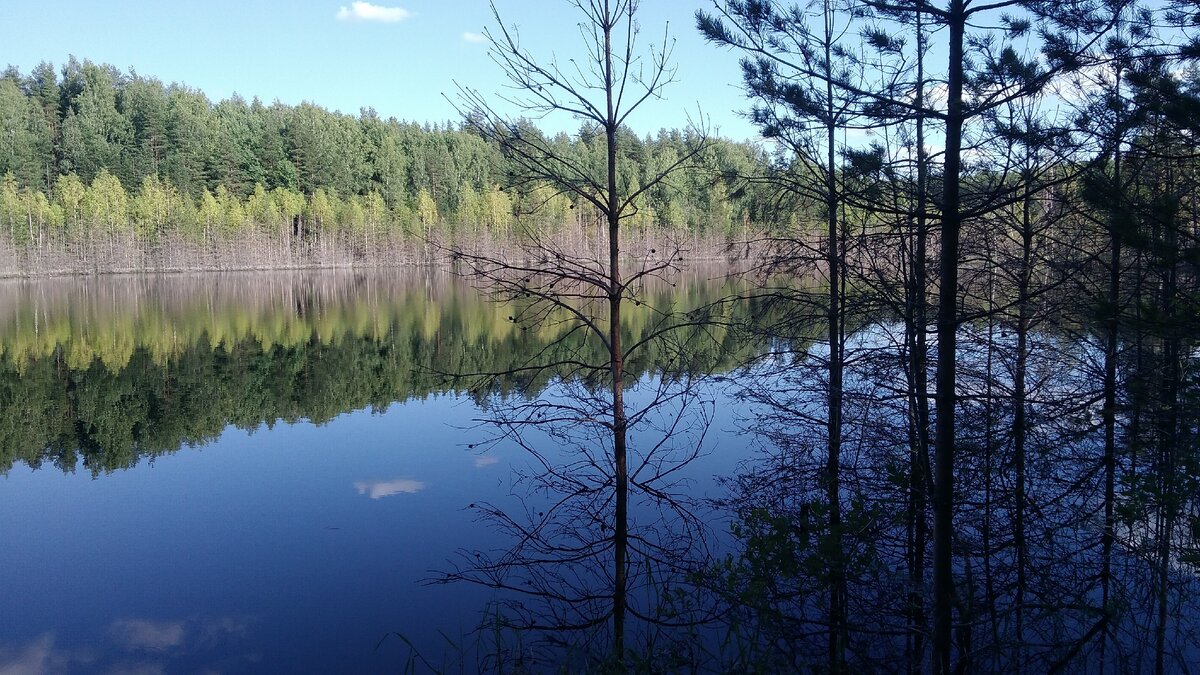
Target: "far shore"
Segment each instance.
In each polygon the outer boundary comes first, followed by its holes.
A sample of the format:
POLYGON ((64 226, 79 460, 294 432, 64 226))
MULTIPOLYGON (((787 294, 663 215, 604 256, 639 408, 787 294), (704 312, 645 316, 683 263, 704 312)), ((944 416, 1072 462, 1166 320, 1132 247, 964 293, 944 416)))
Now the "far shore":
MULTIPOLYGON (((607 255, 607 241, 600 237, 575 235, 539 242, 540 248, 520 241, 482 238, 467 242, 423 242, 410 239, 382 239, 375 242, 282 240, 266 237, 199 243, 177 239, 146 242, 128 238, 116 241, 58 242, 20 249, 0 244, 0 279, 22 279, 119 275, 386 269, 391 268, 454 268, 457 253, 477 254, 518 263, 548 253, 560 252, 577 260, 607 255)), ((748 241, 733 241, 724 237, 642 231, 626 242, 626 252, 632 265, 641 260, 670 258, 681 264, 696 262, 739 267, 758 257, 756 245, 748 241)))

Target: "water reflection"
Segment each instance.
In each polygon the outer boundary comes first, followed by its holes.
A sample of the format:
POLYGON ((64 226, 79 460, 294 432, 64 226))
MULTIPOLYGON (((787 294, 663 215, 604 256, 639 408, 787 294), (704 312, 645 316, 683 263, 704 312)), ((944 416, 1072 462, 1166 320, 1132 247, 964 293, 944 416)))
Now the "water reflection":
MULTIPOLYGON (((617 479, 602 413, 609 400, 595 382, 522 367, 553 348, 585 362, 603 354, 556 323, 524 331, 499 307, 447 275, 430 274, 123 277, 0 284, 0 537, 15 544, 0 549, 0 606, 12 609, 0 635, 0 670, 39 672, 126 670, 400 669, 411 656, 407 642, 378 640, 394 630, 413 642, 432 670, 598 667, 609 658, 618 630, 628 634, 629 665, 684 670, 820 670, 826 663, 831 560, 845 585, 848 652, 855 669, 884 671, 928 665, 929 549, 921 465, 903 362, 904 327, 875 316, 848 321, 840 544, 830 535, 824 468, 824 346, 812 342, 820 324, 798 320, 776 301, 747 300, 711 307, 712 323, 649 349, 629 363, 631 436, 626 512, 617 514, 617 479), (419 584, 432 577, 488 587, 419 584), (508 373, 483 379, 463 373, 508 373)), ((955 510, 958 640, 978 671, 1135 672, 1174 668, 1196 659, 1200 505, 1196 444, 1200 389, 1192 343, 1130 333, 1122 348, 1117 481, 1105 486, 1101 340, 1080 321, 1027 335, 1022 462, 1015 435, 1017 337, 1001 323, 967 325, 962 333, 961 475, 955 510)), ((631 343, 648 333, 663 316, 648 306, 700 307, 730 292, 697 276, 628 314, 631 343)))
MULTIPOLYGON (((963 672, 1183 672, 1200 657, 1200 566, 1196 565, 1198 496, 1194 440, 1200 408, 1183 409, 1178 402, 1196 396, 1198 380, 1164 400, 1162 351, 1149 336, 1128 333, 1120 376, 1120 458, 1112 461, 1118 480, 1105 486, 1106 455, 1099 384, 1104 352, 1099 335, 1064 316, 1019 340, 1010 324, 981 321, 960 328, 959 405, 954 513, 955 645, 963 672), (1106 536, 1105 513, 1114 514, 1115 538, 1106 536)), ((844 639, 849 671, 928 670, 932 583, 929 567, 929 456, 921 453, 912 396, 905 389, 905 327, 887 321, 848 330, 843 348, 846 366, 840 522, 833 524, 829 509, 825 405, 827 349, 799 339, 812 323, 800 322, 794 340, 783 339, 735 380, 744 400, 743 423, 759 442, 757 457, 730 479, 727 506, 736 513, 737 550, 712 570, 711 587, 725 596, 738 644, 755 646, 745 667, 808 672, 829 667, 830 597, 836 588, 846 600, 844 639)), ((1179 361, 1188 371, 1196 366, 1191 358, 1179 361)))
MULTIPOLYGON (((242 429, 307 420, 322 424, 347 411, 369 408, 381 412, 394 402, 443 394, 469 394, 483 402, 491 392, 506 395, 517 390, 535 393, 557 374, 552 370, 491 379, 489 391, 467 391, 461 373, 515 371, 528 355, 557 342, 572 350, 595 349, 595 345, 562 337, 563 328, 552 326, 524 332, 506 318, 512 310, 491 302, 446 273, 382 275, 323 274, 317 275, 239 274, 191 277, 122 277, 0 283, 0 472, 19 462, 35 467, 50 464, 68 471, 80 465, 94 474, 130 467, 139 461, 215 440, 229 424, 242 429)), ((693 356, 695 369, 706 369, 723 360, 721 344, 693 356)), ((651 311, 630 312, 630 329, 634 336, 651 324, 651 311)), ((636 373, 654 370, 657 354, 649 353, 631 367, 636 373)), ((715 293, 696 278, 687 293, 715 293)))
POLYGON ((18 675, 35 675, 83 672, 157 673, 172 672, 201 664, 212 672, 248 671, 261 666, 261 657, 249 641, 251 630, 248 620, 234 617, 166 620, 127 618, 115 620, 104 630, 104 641, 82 646, 71 646, 53 632, 46 632, 24 644, 7 647, 0 645, 0 672, 18 675))
POLYGON ((627 474, 615 466, 605 412, 606 394, 565 383, 555 383, 532 401, 491 402, 487 419, 499 429, 498 439, 515 443, 534 460, 512 471, 511 491, 470 505, 479 521, 507 536, 495 547, 465 545, 452 570, 439 579, 444 582, 471 582, 502 592, 491 616, 492 625, 514 633, 511 640, 495 645, 493 656, 515 666, 569 662, 571 670, 619 667, 641 652, 684 647, 685 627, 703 624, 718 613, 691 581, 711 562, 708 548, 720 533, 706 518, 714 515, 694 488, 697 472, 691 467, 705 450, 719 390, 712 381, 658 376, 641 378, 625 392, 632 420, 627 474), (619 484, 625 478, 624 495, 619 484))
POLYGON ((370 499, 375 500, 399 494, 414 494, 425 489, 425 482, 404 478, 399 478, 388 481, 355 481, 354 487, 360 495, 368 495, 370 499))
MULTIPOLYGON (((4 665, 69 663, 67 671, 160 665, 175 670, 254 671, 253 658, 280 669, 386 668, 410 658, 404 645, 377 641, 390 631, 400 632, 435 662, 448 634, 470 654, 456 664, 469 670, 501 650, 481 646, 475 630, 482 607, 497 596, 457 585, 433 589, 418 585, 461 547, 497 552, 510 546, 509 531, 473 523, 467 505, 524 503, 558 518, 562 531, 541 530, 544 544, 571 530, 601 561, 612 546, 607 455, 581 437, 555 445, 553 462, 571 458, 553 478, 592 484, 585 500, 558 511, 524 489, 545 478, 512 441, 467 448, 479 423, 532 396, 594 395, 593 382, 564 378, 561 369, 519 370, 531 355, 557 350, 590 360, 598 347, 553 325, 524 331, 506 319, 509 312, 447 275, 323 274, 129 277, 6 283, 0 291, 0 466, 6 474, 0 512, 27 517, 0 521, 0 536, 22 544, 0 552, 9 580, 0 584, 0 605, 21 609, 0 635, 4 665), (199 607, 253 617, 241 642, 233 630, 194 649, 196 635, 216 634, 197 618, 173 619, 199 607), (100 585, 44 562, 82 561, 100 585), (483 383, 462 373, 506 373, 483 383), (209 657, 228 655, 218 668, 209 657)), ((646 348, 626 364, 629 374, 648 392, 667 397, 692 374, 729 369, 745 348, 721 328, 707 327, 689 350, 646 348)), ((698 275, 674 288, 650 289, 648 305, 627 312, 629 340, 636 341, 655 326, 661 308, 675 303, 699 306, 727 292, 698 275)), ((680 513, 658 512, 620 544, 639 562, 638 547, 664 561, 680 513)), ((612 608, 611 566, 588 568, 564 559, 558 568, 582 598, 612 608)), ((640 561, 632 576, 630 607, 644 612, 657 589, 640 561)), ((634 465, 631 477, 639 491, 661 464, 634 465)), ((646 416, 662 432, 670 417, 646 416)))

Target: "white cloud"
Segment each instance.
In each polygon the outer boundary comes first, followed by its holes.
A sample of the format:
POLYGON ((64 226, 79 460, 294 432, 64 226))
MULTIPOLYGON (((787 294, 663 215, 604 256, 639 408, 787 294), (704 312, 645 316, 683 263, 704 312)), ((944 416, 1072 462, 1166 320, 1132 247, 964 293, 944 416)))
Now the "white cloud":
POLYGON ((413 16, 411 12, 400 7, 389 7, 373 4, 363 1, 355 1, 348 7, 342 5, 336 15, 337 20, 342 21, 369 22, 379 22, 392 23, 402 21, 413 16))
POLYGON ((467 31, 462 34, 462 40, 469 43, 482 43, 486 42, 486 37, 481 34, 467 31))
POLYGON ((411 494, 419 492, 425 488, 425 483, 415 480, 402 478, 390 481, 358 481, 353 484, 359 494, 366 494, 374 500, 402 493, 411 494))
POLYGON ((109 635, 118 646, 130 651, 169 652, 189 649, 198 645, 209 645, 231 639, 245 639, 249 626, 245 620, 234 617, 218 617, 213 619, 159 620, 132 618, 114 620, 109 627, 109 635))
POLYGON ((68 660, 63 658, 54 648, 54 634, 46 633, 25 647, 15 652, 0 649, 0 675, 41 675, 45 673, 62 672, 67 672, 68 660))
POLYGON ((154 651, 165 651, 181 645, 185 638, 185 627, 182 621, 156 621, 140 619, 123 619, 114 621, 110 627, 110 633, 117 642, 131 649, 142 649, 154 651))
POLYGON ((475 459, 474 464, 475 468, 482 468, 499 463, 499 458, 488 456, 482 456, 475 459))

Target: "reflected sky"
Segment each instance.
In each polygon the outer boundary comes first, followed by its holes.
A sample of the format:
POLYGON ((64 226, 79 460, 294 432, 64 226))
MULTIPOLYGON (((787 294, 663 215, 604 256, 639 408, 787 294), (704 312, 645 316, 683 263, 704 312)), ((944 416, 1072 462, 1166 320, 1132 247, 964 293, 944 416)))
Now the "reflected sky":
POLYGON ((414 494, 423 490, 427 487, 424 482, 406 478, 400 478, 388 481, 355 481, 354 486, 360 495, 368 495, 373 500, 400 494, 414 494))
MULTIPOLYGON (((429 277, 218 275, 214 277, 125 278, 0 283, 0 540, 0 608, 0 673, 121 672, 287 672, 396 671, 406 663, 410 650, 391 633, 425 646, 435 665, 448 639, 466 647, 493 592, 465 584, 432 586, 424 583, 462 548, 499 548, 507 543, 466 508, 474 502, 506 500, 512 469, 528 459, 511 446, 468 447, 478 436, 479 399, 433 371, 504 363, 524 341, 554 338, 514 333, 490 302, 452 279, 429 277)), ((711 464, 695 467, 698 478, 719 473, 711 464)), ((736 458, 717 454, 728 469, 736 458)), ((716 489, 702 480, 696 490, 716 489)))
POLYGON ((394 406, 384 415, 346 413, 323 426, 301 423, 251 433, 232 429, 202 449, 179 453, 96 479, 85 472, 36 471, 16 466, 0 484, 0 534, 13 545, 0 549, 0 563, 7 572, 0 581, 2 665, 41 663, 42 672, 64 672, 96 670, 154 662, 173 672, 255 672, 268 662, 274 670, 333 671, 352 665, 373 670, 402 664, 405 650, 399 642, 374 649, 381 638, 394 630, 417 642, 432 643, 439 629, 455 636, 470 631, 487 596, 477 589, 419 584, 460 545, 489 542, 489 533, 472 522, 464 507, 495 492, 495 476, 473 470, 477 457, 459 447, 458 432, 445 423, 466 418, 474 406, 449 396, 394 406), (425 480, 360 481, 362 475, 409 475, 418 470, 425 480), (421 428, 421 443, 411 441, 413 428, 421 428))
MULTIPOLYGON (((474 671, 477 661, 454 652, 489 649, 477 628, 488 606, 508 598, 471 583, 429 584, 452 565, 511 551, 512 539, 483 514, 513 513, 532 523, 561 503, 554 487, 530 491, 531 455, 489 435, 488 424, 524 391, 548 398, 590 392, 587 384, 546 372, 478 387, 445 373, 501 370, 561 339, 562 332, 514 330, 505 310, 449 276, 387 274, 146 276, 0 283, 0 540, 0 674, 82 672, 395 672, 409 664, 409 644, 419 645, 433 670, 474 671)), ((726 374, 701 380, 694 393, 712 407, 699 458, 668 476, 697 505, 739 488, 802 523, 809 523, 820 474, 821 351, 800 321, 755 368, 728 373, 758 347, 741 343, 719 324, 682 350, 695 371, 726 374), (788 414, 772 418, 750 394, 782 390, 788 414)), ((881 639, 904 605, 893 601, 906 540, 895 514, 904 502, 904 470, 895 464, 904 398, 882 395, 902 380, 885 323, 869 323, 849 335, 857 369, 848 380, 847 419, 872 432, 842 450, 864 523, 864 550, 881 557, 859 581, 863 642, 882 655, 904 638, 881 639)), ((1036 418, 1041 441, 1027 494, 1042 502, 1030 531, 1045 532, 1044 597, 1071 600, 1065 609, 1046 604, 1043 624, 1067 634, 1087 629, 1071 612, 1096 600, 1087 589, 1100 530, 1092 520, 1095 490, 1073 476, 1095 476, 1094 414, 1036 418), (1056 517, 1078 507, 1084 518, 1056 517)), ((1135 518, 1117 543, 1129 600, 1115 645, 1131 647, 1133 664, 1145 662, 1152 608, 1150 531, 1135 518)), ((1029 363, 1041 396, 1087 400, 1085 369, 1095 353, 1071 338, 1029 363)), ((964 445, 960 533, 972 537, 971 522, 1007 527, 1005 511, 975 508, 1006 478, 982 443, 975 454, 964 445)), ((540 427, 531 439, 551 465, 581 467, 596 486, 608 484, 602 461, 579 464, 584 447, 605 458, 595 434, 550 434, 540 427)), ((1196 519, 1190 510, 1173 534, 1171 598, 1193 626, 1196 519)), ((802 633, 821 623, 819 566, 763 566, 773 584, 794 582, 802 633)), ((652 534, 678 532, 679 514, 634 500, 629 521, 652 534)), ((636 410, 661 383, 653 351, 628 364, 640 385, 628 391, 627 404, 636 410)), ((574 533, 607 542, 603 489, 582 502, 574 533)), ((724 293, 694 278, 650 300, 698 306, 724 293)), ((1004 396, 990 413, 973 397, 964 406, 964 431, 1004 423, 1004 396)), ((793 541, 810 562, 824 559, 803 528, 788 527, 785 537, 749 537, 751 543, 793 541)), ((658 408, 630 436, 635 452, 655 445, 654 428, 672 417, 658 408)), ((965 363, 979 365, 980 327, 970 326, 961 337, 965 363)), ((1005 555, 980 546, 969 560, 992 565, 1004 583, 1005 555)), ((631 342, 653 330, 653 313, 630 311, 631 342)), ((731 514, 706 511, 695 520, 729 537, 731 514)), ((968 368, 963 390, 983 392, 980 368, 968 368)), ((730 322, 771 312, 733 306, 730 322)), ((595 358, 594 345, 567 341, 572 354, 595 358)), ((606 605, 612 595, 588 587, 586 597, 606 605)), ((1004 387, 1003 363, 988 382, 1004 387)), ((817 638, 805 647, 824 654, 817 638)))

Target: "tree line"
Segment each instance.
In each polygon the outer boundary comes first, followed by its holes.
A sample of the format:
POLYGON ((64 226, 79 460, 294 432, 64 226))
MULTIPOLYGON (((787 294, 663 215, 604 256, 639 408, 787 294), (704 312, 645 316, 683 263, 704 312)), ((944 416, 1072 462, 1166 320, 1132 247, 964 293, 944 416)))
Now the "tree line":
MULTIPOLYGON (((368 107, 353 117, 306 102, 295 106, 234 97, 215 103, 195 89, 71 57, 59 70, 44 62, 26 74, 11 66, 0 77, 0 228, 19 261, 9 264, 37 273, 36 264, 55 266, 30 252, 67 246, 94 268, 140 266, 136 257, 122 265, 100 254, 122 246, 146 248, 162 242, 179 242, 203 249, 224 241, 262 240, 281 247, 339 243, 361 261, 384 242, 490 237, 504 240, 528 229, 543 234, 583 228, 597 220, 590 206, 541 182, 514 186, 506 178, 514 169, 497 144, 467 124, 417 124, 382 118, 368 107)), ((730 181, 769 160, 755 145, 722 140, 712 144, 694 170, 646 191, 630 224, 646 231, 727 237, 765 220, 771 197, 730 181)), ((639 185, 688 152, 688 132, 668 130, 641 137, 624 128, 618 169, 624 182, 639 185)), ((533 124, 523 123, 519 133, 536 135, 582 163, 603 162, 603 132, 584 124, 577 133, 545 137, 533 124)))

